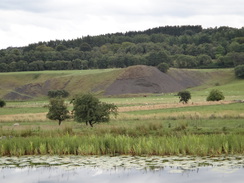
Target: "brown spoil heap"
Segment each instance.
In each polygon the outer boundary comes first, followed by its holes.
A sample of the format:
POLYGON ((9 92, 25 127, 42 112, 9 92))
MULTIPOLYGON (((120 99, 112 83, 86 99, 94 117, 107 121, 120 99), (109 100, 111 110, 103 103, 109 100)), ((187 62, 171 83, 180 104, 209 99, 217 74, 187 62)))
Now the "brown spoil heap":
POLYGON ((187 74, 183 71, 174 71, 172 70, 167 73, 164 73, 158 70, 156 67, 140 65, 132 66, 127 68, 123 73, 119 75, 116 79, 105 91, 104 95, 116 95, 127 94, 150 93, 166 93, 177 92, 186 89, 186 88, 200 85, 202 82, 192 77, 192 74, 187 74))

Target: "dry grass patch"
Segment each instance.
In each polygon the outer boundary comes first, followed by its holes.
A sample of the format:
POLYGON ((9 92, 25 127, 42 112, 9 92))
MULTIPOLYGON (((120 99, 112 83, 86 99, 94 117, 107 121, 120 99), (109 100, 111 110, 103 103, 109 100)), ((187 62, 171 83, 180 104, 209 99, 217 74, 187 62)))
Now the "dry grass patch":
POLYGON ((200 106, 213 105, 226 104, 235 103, 231 101, 207 101, 205 102, 193 102, 186 104, 179 103, 169 104, 163 104, 149 105, 151 104, 145 105, 133 106, 119 107, 118 111, 121 112, 135 111, 146 110, 164 109, 167 108, 179 108, 183 107, 200 106))
POLYGON ((46 115, 48 113, 44 112, 46 113, 33 113, 19 114, 3 115, 1 115, 0 122, 30 122, 41 121, 45 121, 47 120, 46 115))

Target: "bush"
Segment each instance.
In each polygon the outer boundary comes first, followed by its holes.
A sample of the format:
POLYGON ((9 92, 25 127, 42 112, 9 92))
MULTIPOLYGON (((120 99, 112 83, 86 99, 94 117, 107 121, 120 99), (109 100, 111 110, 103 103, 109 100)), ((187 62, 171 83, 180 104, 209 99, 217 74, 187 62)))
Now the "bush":
POLYGON ((160 63, 157 67, 161 72, 166 73, 168 71, 169 67, 170 66, 166 63, 160 63))
POLYGON ((69 96, 69 92, 68 92, 65 90, 52 90, 48 91, 48 97, 51 98, 61 97, 65 98, 69 96))
POLYGON ((0 99, 0 106, 1 108, 5 106, 6 104, 6 102, 0 99))
POLYGON ((182 91, 177 94, 178 97, 179 95, 180 101, 179 102, 187 103, 190 98, 191 100, 191 95, 189 91, 182 91))
POLYGON ((207 98, 207 101, 218 101, 226 99, 225 98, 222 92, 216 89, 215 89, 211 90, 211 91, 207 98))
POLYGON ((240 65, 236 67, 235 68, 235 73, 236 77, 240 78, 244 78, 244 65, 240 65))

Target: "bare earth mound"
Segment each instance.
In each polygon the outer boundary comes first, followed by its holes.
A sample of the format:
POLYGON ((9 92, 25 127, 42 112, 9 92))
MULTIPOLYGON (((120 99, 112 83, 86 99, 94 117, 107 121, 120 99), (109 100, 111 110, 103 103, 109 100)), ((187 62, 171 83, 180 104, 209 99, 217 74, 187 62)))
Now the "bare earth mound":
POLYGON ((16 86, 17 79, 12 82, 11 78, 9 84, 3 83, 2 88, 6 85, 7 93, 3 95, 3 99, 8 100, 26 100, 46 96, 49 90, 66 89, 72 96, 82 91, 85 92, 95 92, 104 93, 106 95, 140 94, 153 93, 168 93, 180 91, 190 87, 194 87, 202 84, 206 81, 210 79, 210 77, 215 77, 209 72, 202 72, 197 70, 181 69, 171 69, 165 74, 154 67, 141 65, 133 66, 127 68, 99 74, 81 75, 66 75, 68 76, 52 75, 49 76, 44 74, 40 75, 40 79, 29 79, 33 77, 32 75, 22 77, 28 78, 28 80, 16 86))
POLYGON ((198 86, 203 82, 204 78, 198 79, 194 78, 194 72, 189 72, 178 70, 174 70, 174 69, 170 71, 166 74, 160 71, 155 67, 140 65, 136 66, 128 67, 105 91, 105 95, 117 95, 126 94, 149 93, 164 93, 177 92, 185 89, 191 87, 198 86))

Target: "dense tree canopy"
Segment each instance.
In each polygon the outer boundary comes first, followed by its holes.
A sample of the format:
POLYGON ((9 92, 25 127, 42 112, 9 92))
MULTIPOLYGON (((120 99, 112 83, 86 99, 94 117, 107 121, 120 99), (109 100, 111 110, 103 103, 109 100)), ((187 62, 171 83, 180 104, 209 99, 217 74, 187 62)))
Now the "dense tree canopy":
POLYGON ((4 100, 0 99, 0 108, 4 107, 6 104, 6 102, 4 100))
POLYGON ((179 91, 177 95, 179 96, 180 101, 178 102, 188 103, 188 102, 191 98, 191 93, 188 91, 180 91, 180 93, 179 91))
POLYGON ((203 29, 201 26, 166 26, 140 31, 132 31, 124 33, 119 33, 94 36, 88 36, 72 40, 58 40, 46 42, 41 42, 18 48, 9 48, 0 50, 0 72, 21 71, 59 70, 99 68, 124 67, 140 64, 155 66, 161 63, 167 63, 170 67, 191 68, 215 68, 234 67, 244 64, 244 28, 236 29, 238 28, 224 27, 203 29))
POLYGON ((236 77, 241 78, 243 78, 244 80, 244 65, 237 65, 239 66, 235 67, 235 73, 236 77))
POLYGON ((74 119, 78 122, 85 122, 87 126, 89 124, 92 128, 93 124, 100 122, 108 122, 110 119, 110 114, 114 114, 117 115, 117 106, 113 105, 115 104, 110 104, 99 101, 100 100, 91 94, 83 94, 85 95, 76 96, 72 101, 74 107, 73 109, 74 119))
POLYGON ((61 125, 61 122, 70 117, 69 114, 69 110, 68 112, 67 107, 64 103, 64 100, 61 98, 54 98, 50 99, 50 102, 48 107, 49 109, 49 111, 46 116, 48 116, 46 117, 52 120, 58 120, 59 125, 61 125))

